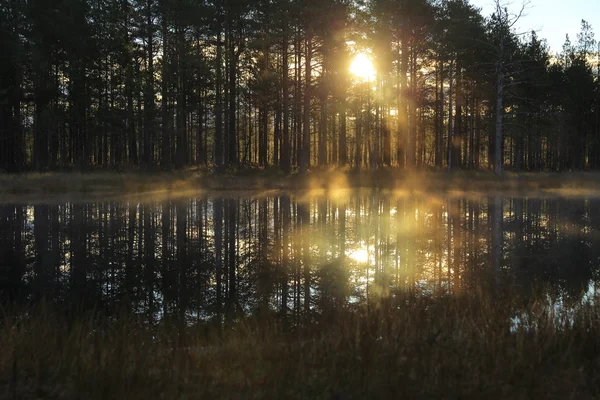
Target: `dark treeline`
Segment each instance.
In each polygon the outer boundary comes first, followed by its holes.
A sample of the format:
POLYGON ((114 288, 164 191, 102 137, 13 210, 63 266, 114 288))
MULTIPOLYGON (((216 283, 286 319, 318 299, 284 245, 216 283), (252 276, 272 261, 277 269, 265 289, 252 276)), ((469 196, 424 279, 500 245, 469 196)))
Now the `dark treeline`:
POLYGON ((303 201, 287 196, 268 198, 199 198, 147 203, 128 202, 74 203, 0 206, 0 298, 8 296, 17 301, 34 303, 44 299, 59 306, 96 307, 109 311, 124 309, 145 316, 153 323, 168 317, 188 323, 251 315, 277 316, 297 325, 337 310, 351 309, 408 292, 418 295, 486 291, 508 291, 513 295, 538 295, 531 288, 549 289, 548 294, 559 296, 565 304, 576 304, 595 294, 600 252, 600 205, 598 200, 481 197, 476 199, 389 196, 375 193, 350 193, 343 202, 322 197, 303 201))
POLYGON ((512 29, 516 18, 498 3, 497 12, 487 19, 465 0, 256 0, 0 0, 0 168, 8 171, 81 169, 134 166, 170 168, 211 165, 220 169, 249 166, 277 166, 287 173, 317 165, 364 167, 432 165, 449 168, 493 168, 499 173, 504 165, 519 171, 600 168, 600 114, 596 43, 590 25, 584 21, 575 42, 566 41, 561 55, 553 56, 537 34, 519 35, 512 29), (348 73, 353 54, 369 52, 377 71, 372 78, 360 79, 348 73))

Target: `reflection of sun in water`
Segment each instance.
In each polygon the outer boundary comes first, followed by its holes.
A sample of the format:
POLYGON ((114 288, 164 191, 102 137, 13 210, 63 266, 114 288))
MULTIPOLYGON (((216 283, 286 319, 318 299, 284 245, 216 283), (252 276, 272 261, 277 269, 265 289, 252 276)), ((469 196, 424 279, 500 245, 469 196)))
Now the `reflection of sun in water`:
POLYGON ((367 263, 369 259, 369 254, 367 249, 365 248, 358 248, 348 253, 348 257, 354 260, 359 263, 367 263))
POLYGON ((353 60, 350 67, 350 72, 363 80, 372 79, 375 77, 375 69, 371 60, 366 53, 358 53, 353 60))

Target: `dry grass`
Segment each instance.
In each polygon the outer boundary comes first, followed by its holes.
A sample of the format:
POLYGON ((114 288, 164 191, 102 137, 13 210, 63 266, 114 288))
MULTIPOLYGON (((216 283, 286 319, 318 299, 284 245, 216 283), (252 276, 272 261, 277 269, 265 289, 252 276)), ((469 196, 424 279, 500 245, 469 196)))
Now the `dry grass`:
POLYGON ((125 196, 154 197, 186 196, 214 191, 227 191, 237 194, 262 194, 281 191, 318 190, 326 193, 342 189, 375 188, 390 190, 399 193, 430 192, 445 192, 460 195, 466 192, 500 193, 510 195, 560 196, 600 196, 600 175, 596 173, 524 173, 518 174, 507 172, 499 178, 488 171, 462 171, 451 173, 433 170, 407 171, 395 169, 385 169, 359 172, 329 168, 315 169, 304 175, 295 174, 287 176, 274 169, 264 170, 260 169, 232 171, 218 175, 209 170, 190 169, 173 172, 141 172, 39 173, 33 173, 16 175, 0 174, 0 202, 66 201, 91 200, 125 196))
POLYGON ((238 321, 221 330, 205 327, 178 329, 171 323, 151 330, 133 317, 69 319, 47 309, 5 313, 0 334, 0 394, 8 398, 31 399, 217 399, 362 399, 366 398, 507 399, 542 399, 595 398, 600 388, 600 308, 591 306, 580 307, 569 320, 553 317, 541 301, 519 306, 516 301, 459 297, 405 298, 367 310, 343 311, 313 321, 307 329, 285 329, 281 323, 252 320, 238 321), (537 328, 511 329, 511 316, 523 306, 522 318, 537 328))

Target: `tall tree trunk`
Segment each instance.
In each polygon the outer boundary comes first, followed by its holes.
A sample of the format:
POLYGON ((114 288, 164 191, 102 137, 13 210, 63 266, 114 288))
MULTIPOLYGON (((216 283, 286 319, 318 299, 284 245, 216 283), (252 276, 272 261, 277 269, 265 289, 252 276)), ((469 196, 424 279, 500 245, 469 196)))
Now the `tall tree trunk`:
MULTIPOLYGON (((204 116, 205 111, 204 98, 204 94, 205 88, 202 79, 198 79, 197 84, 197 102, 198 100, 197 115, 196 140, 196 165, 207 165, 206 149, 204 145, 205 135, 204 125, 205 121, 204 116)), ((196 56, 200 59, 202 56, 203 48, 201 45, 201 28, 197 27, 196 34, 196 48, 197 52, 196 56)))
POLYGON ((355 154, 354 161, 356 170, 360 170, 362 163, 362 144, 364 120, 364 112, 362 111, 363 103, 362 93, 362 89, 359 89, 360 94, 359 97, 359 107, 357 111, 357 115, 355 121, 355 154))
POLYGON ((405 160, 405 154, 407 147, 407 142, 409 133, 408 118, 408 80, 409 54, 407 34, 405 31, 401 45, 400 66, 398 105, 398 131, 397 144, 398 148, 397 153, 398 163, 400 167, 404 167, 408 160, 405 160))
POLYGON ((229 119, 228 128, 228 134, 227 163, 231 166, 236 166, 238 163, 237 144, 238 140, 237 133, 236 105, 237 97, 237 72, 238 62, 235 49, 234 13, 230 10, 227 14, 228 43, 229 73, 228 85, 229 85, 228 93, 229 97, 228 114, 229 119))
POLYGON ((500 176, 502 172, 503 162, 502 141, 503 143, 503 114, 504 110, 503 103, 503 93, 504 77, 502 69, 502 63, 499 59, 497 69, 497 80, 496 103, 496 118, 495 129, 494 152, 494 171, 497 176, 500 176))
POLYGON ((34 153, 33 157, 35 170, 42 171, 48 168, 48 142, 49 130, 47 118, 48 110, 48 104, 47 83, 48 75, 42 62, 38 71, 38 76, 34 85, 35 108, 34 121, 34 153))
POLYGON ((410 73, 411 77, 410 84, 410 88, 407 87, 407 92, 409 92, 407 96, 408 104, 408 142, 407 165, 409 167, 415 167, 417 158, 416 156, 417 150, 417 119, 416 94, 417 80, 416 61, 416 57, 414 53, 414 47, 411 47, 410 52, 410 73))
POLYGON ((348 161, 347 156, 347 135, 346 116, 347 104, 344 93, 341 102, 340 100, 341 108, 340 115, 340 119, 339 126, 340 124, 339 139, 339 147, 338 151, 339 157, 339 166, 346 166, 348 161))
POLYGON ((274 128, 273 149, 273 165, 280 166, 281 160, 281 141, 282 131, 281 133, 282 117, 281 88, 279 87, 277 91, 275 110, 274 128))
POLYGON ((161 165, 163 168, 167 168, 171 166, 171 134, 169 120, 168 100, 169 98, 169 70, 168 63, 169 51, 168 47, 169 43, 167 19, 165 4, 165 0, 162 0, 162 37, 163 41, 162 46, 162 65, 161 114, 162 151, 161 160, 161 165))
POLYGON ((453 93, 454 85, 453 87, 454 79, 454 66, 452 60, 449 67, 449 90, 448 97, 449 103, 448 114, 448 137, 447 150, 448 164, 447 162, 448 171, 452 171, 454 161, 452 147, 453 149, 453 120, 454 114, 453 93))
POLYGON ((457 60, 455 73, 456 85, 455 97, 456 101, 456 108, 454 129, 452 137, 452 143, 451 147, 452 157, 452 169, 461 168, 461 149, 463 129, 462 111, 464 96, 462 80, 462 73, 460 64, 457 60))
MULTIPOLYGON (((135 117, 133 101, 134 81, 134 75, 133 71, 134 63, 132 59, 133 54, 131 50, 127 50, 126 54, 127 58, 126 70, 125 87, 127 102, 126 125, 127 132, 128 154, 127 154, 129 163, 135 165, 139 163, 138 156, 135 122, 135 117)), ((131 43, 132 40, 129 27, 129 0, 122 0, 123 12, 125 15, 124 27, 127 37, 127 43, 131 43)))
MULTIPOLYGON (((268 166, 268 139, 269 117, 269 100, 270 94, 266 86, 267 81, 263 79, 261 91, 259 114, 259 166, 268 166)), ((260 64, 261 76, 267 76, 269 72, 269 65, 268 61, 270 56, 268 47, 266 45, 262 51, 262 58, 260 64)))
POLYGON ((154 110, 155 106, 154 77, 154 40, 153 17, 153 0, 147 0, 146 31, 147 52, 146 55, 147 68, 146 75, 146 83, 144 99, 144 154, 143 156, 144 164, 147 168, 153 164, 152 150, 152 142, 154 134, 154 110))
POLYGON ((475 140, 476 120, 476 116, 477 112, 476 108, 477 102, 475 97, 473 93, 474 91, 472 86, 471 89, 471 102, 469 124, 469 141, 468 164, 469 168, 473 169, 475 166, 474 157, 475 151, 474 153, 475 140))
POLYGON ((295 34, 294 55, 294 78, 295 83, 294 94, 294 144, 295 150, 293 153, 295 164, 300 167, 302 157, 302 102, 303 100, 301 94, 301 69, 302 47, 301 49, 302 42, 299 30, 297 27, 295 34))
POLYGON ((224 164, 223 127, 223 102, 222 98, 223 80, 222 72, 223 56, 222 29, 222 17, 221 0, 219 0, 216 44, 216 57, 215 61, 216 65, 215 112, 214 155, 214 162, 219 170, 223 170, 224 164))
POLYGON ((12 120, 13 146, 13 153, 14 161, 12 170, 15 172, 19 172, 23 170, 25 165, 24 154, 24 149, 23 130, 21 120, 21 83, 22 79, 20 71, 17 69, 15 72, 15 84, 12 95, 13 116, 12 120))
POLYGON ((302 151, 301 150, 300 171, 302 173, 306 173, 310 165, 310 121, 311 95, 312 91, 311 87, 312 73, 312 53, 313 41, 312 32, 309 30, 306 37, 305 62, 305 86, 304 99, 303 122, 302 151))
POLYGON ((329 107, 329 103, 330 81, 334 78, 330 73, 330 55, 332 51, 332 47, 331 38, 325 38, 321 46, 322 58, 322 62, 319 93, 320 112, 319 125, 318 152, 318 165, 326 165, 328 162, 328 154, 327 149, 329 140, 328 137, 329 107))
POLYGON ((198 88, 198 109, 197 116, 196 139, 196 165, 207 165, 206 150, 204 144, 205 131, 204 130, 204 117, 205 107, 203 103, 204 99, 203 93, 203 89, 198 88))
POLYGON ((183 27, 177 25, 176 29, 177 41, 177 106, 177 119, 176 160, 175 160, 177 168, 182 168, 187 162, 187 142, 186 138, 187 124, 187 120, 186 115, 187 113, 185 88, 186 84, 186 68, 183 61, 184 53, 184 40, 185 40, 183 27))
POLYGON ((480 107, 479 100, 477 98, 475 108, 476 117, 475 124, 475 134, 474 157, 474 168, 479 170, 480 164, 480 160, 481 138, 481 123, 482 125, 480 107))
POLYGON ((321 95, 320 102, 321 112, 319 124, 318 154, 318 162, 319 166, 327 164, 327 133, 328 111, 328 94, 327 83, 326 83, 329 78, 326 74, 325 66, 323 69, 323 74, 321 78, 321 95))
POLYGON ((443 92, 443 82, 442 71, 443 65, 440 60, 436 69, 435 96, 435 118, 434 122, 435 126, 434 151, 434 163, 436 167, 441 167, 443 158, 441 149, 443 140, 442 136, 443 128, 443 106, 440 92, 443 92))
POLYGON ((291 171, 290 133, 289 118, 289 82, 288 78, 289 62, 288 40, 287 31, 284 34, 282 45, 283 59, 282 75, 283 107, 283 134, 281 152, 281 158, 280 163, 283 170, 288 175, 291 171))

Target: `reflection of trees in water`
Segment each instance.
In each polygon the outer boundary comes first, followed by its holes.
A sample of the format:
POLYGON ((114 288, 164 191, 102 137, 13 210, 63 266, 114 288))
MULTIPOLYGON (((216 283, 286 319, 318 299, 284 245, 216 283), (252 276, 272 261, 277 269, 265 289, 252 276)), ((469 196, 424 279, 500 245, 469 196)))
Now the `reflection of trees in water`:
POLYGON ((600 219, 600 200, 503 198, 496 196, 476 199, 415 197, 393 197, 374 192, 366 194, 357 192, 340 201, 323 197, 300 201, 288 195, 274 198, 204 198, 139 204, 122 202, 50 205, 5 205, 0 207, 0 288, 6 297, 33 301, 45 298, 60 305, 104 308, 107 312, 124 307, 154 324, 164 319, 183 325, 195 321, 213 321, 222 324, 244 315, 264 317, 276 315, 291 323, 312 320, 331 311, 373 302, 404 292, 467 291, 475 288, 518 289, 523 294, 540 287, 550 287, 554 294, 575 302, 582 298, 595 274, 599 263, 600 219))
POLYGON ((535 199, 516 199, 510 203, 512 214, 507 224, 506 232, 509 248, 507 252, 510 256, 507 261, 511 268, 509 272, 515 282, 528 289, 552 286, 557 294, 567 295, 573 299, 579 299, 588 288, 588 284, 599 264, 597 245, 600 238, 598 211, 599 200, 568 199, 557 199, 550 201, 535 199))

